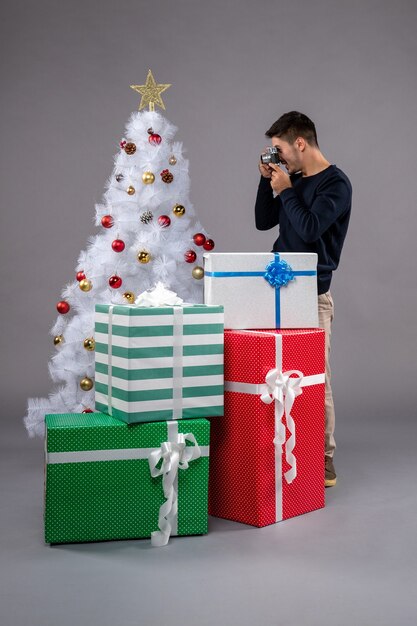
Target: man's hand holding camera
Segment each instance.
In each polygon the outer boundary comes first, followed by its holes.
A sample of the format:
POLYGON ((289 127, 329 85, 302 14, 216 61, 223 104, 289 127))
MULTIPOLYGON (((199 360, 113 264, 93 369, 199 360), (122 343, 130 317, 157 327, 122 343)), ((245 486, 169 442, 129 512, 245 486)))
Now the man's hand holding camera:
POLYGON ((292 187, 291 181, 289 176, 277 165, 273 163, 269 163, 269 167, 271 170, 271 180, 270 184, 275 193, 280 194, 284 189, 292 187))
POLYGON ((259 164, 259 170, 262 176, 265 178, 271 179, 271 173, 272 171, 268 164, 267 166, 261 162, 259 164))
POLYGON ((275 147, 268 147, 265 152, 261 155, 261 159, 259 165, 260 172, 263 177, 271 179, 271 186, 275 193, 279 194, 286 188, 292 187, 290 178, 284 171, 279 168, 278 164, 281 163, 278 149, 275 147))
POLYGON ((269 165, 273 157, 271 155, 271 148, 267 147, 261 155, 259 165, 259 170, 263 178, 271 179, 271 173, 272 171, 269 165))

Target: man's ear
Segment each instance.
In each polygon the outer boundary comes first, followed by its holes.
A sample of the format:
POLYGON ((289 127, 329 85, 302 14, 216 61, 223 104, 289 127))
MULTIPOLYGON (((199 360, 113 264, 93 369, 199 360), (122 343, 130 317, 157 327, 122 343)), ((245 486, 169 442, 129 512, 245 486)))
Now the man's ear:
POLYGON ((306 146, 306 142, 304 138, 302 137, 298 137, 295 142, 295 144, 300 151, 302 152, 304 151, 306 146))

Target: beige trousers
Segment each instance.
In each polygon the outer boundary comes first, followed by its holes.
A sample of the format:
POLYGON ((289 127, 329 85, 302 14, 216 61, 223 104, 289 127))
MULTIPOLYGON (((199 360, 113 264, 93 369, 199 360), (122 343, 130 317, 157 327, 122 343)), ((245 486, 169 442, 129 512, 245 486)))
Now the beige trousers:
POLYGON ((330 291, 318 296, 319 326, 325 330, 326 371, 325 372, 326 376, 325 389, 325 455, 333 457, 336 446, 334 437, 335 421, 335 415, 331 384, 330 352, 331 340, 331 326, 334 316, 334 303, 330 291))

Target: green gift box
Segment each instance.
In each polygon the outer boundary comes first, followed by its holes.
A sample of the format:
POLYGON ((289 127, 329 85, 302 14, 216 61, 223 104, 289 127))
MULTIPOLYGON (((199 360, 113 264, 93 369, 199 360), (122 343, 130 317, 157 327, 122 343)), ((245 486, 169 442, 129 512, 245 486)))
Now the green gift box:
POLYGON ((128 423, 155 421, 186 418, 203 418, 223 415, 224 387, 223 355, 224 351, 224 314, 222 306, 194 305, 149 307, 133 305, 111 305, 97 304, 95 308, 95 391, 96 409, 128 423))
POLYGON ((155 422, 127 425, 108 415, 98 413, 46 415, 45 466, 45 542, 50 543, 64 543, 151 537, 153 545, 166 545, 170 535, 184 535, 203 534, 207 532, 207 502, 209 455, 209 421, 202 419, 181 421, 155 422))

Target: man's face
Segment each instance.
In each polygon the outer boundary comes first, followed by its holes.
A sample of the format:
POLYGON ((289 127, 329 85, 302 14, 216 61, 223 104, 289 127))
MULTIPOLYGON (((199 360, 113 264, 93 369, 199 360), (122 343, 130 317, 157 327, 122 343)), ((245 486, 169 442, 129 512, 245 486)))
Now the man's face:
POLYGON ((272 146, 278 148, 279 152, 280 160, 287 170, 288 174, 293 174, 301 170, 302 164, 300 158, 302 154, 296 146, 296 141, 294 144, 290 144, 282 138, 276 137, 272 137, 272 146))

